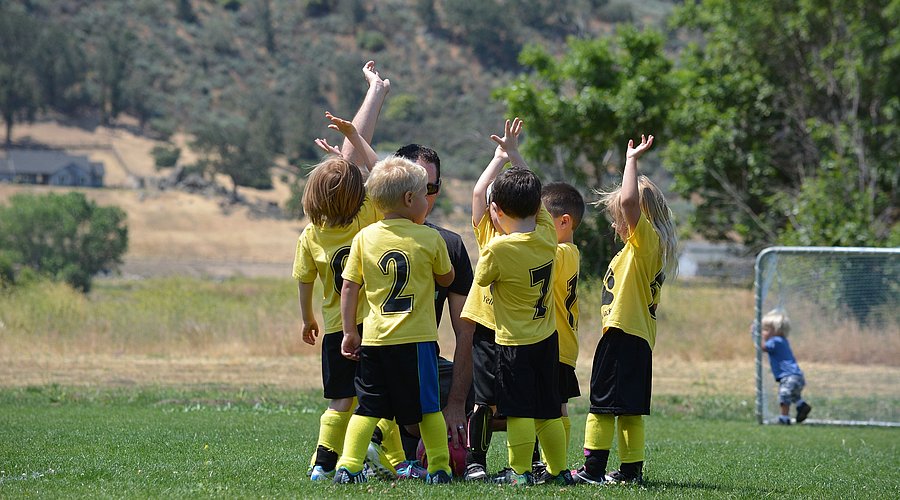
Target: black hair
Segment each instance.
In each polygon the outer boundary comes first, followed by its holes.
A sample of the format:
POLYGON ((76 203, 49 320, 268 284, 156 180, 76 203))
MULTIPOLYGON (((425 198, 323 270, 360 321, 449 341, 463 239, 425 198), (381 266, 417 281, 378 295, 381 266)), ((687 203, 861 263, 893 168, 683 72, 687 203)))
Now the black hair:
POLYGON ((573 185, 563 182, 553 182, 543 186, 541 198, 543 203, 549 212, 554 217, 558 217, 569 213, 573 220, 573 228, 577 228, 583 217, 585 210, 585 202, 580 192, 573 185))
POLYGON ((428 147, 413 143, 402 147, 397 150, 394 155, 400 157, 407 159, 414 162, 421 160, 435 165, 437 179, 441 179, 440 163, 440 159, 436 151, 428 147))
POLYGON ((542 187, 540 180, 532 171, 524 167, 518 167, 514 166, 501 173, 493 183, 490 201, 494 203, 509 216, 520 219, 536 215, 540 208, 542 187))

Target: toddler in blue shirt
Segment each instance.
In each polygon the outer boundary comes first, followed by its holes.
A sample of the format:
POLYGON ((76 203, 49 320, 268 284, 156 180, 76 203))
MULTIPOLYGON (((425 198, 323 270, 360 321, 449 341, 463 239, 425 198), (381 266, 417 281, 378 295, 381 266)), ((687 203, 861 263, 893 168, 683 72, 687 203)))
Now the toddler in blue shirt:
POLYGON ((776 309, 766 314, 762 319, 762 334, 761 349, 768 353, 770 365, 774 376, 779 385, 779 400, 781 413, 778 423, 788 425, 792 422, 789 415, 790 404, 796 404, 796 423, 804 422, 811 410, 811 406, 802 399, 801 393, 805 383, 804 374, 797 363, 787 338, 790 330, 790 323, 788 317, 781 311, 776 309))

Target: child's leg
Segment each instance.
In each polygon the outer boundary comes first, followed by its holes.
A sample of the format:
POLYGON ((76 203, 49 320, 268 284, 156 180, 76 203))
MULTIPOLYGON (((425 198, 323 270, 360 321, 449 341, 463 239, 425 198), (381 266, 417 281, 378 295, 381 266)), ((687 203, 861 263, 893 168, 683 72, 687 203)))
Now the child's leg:
POLYGON ((546 461, 547 469, 551 475, 556 476, 566 468, 567 460, 566 461, 567 449, 565 435, 565 430, 560 418, 555 419, 535 419, 535 425, 536 433, 541 443, 542 448, 546 461))
POLYGON ((428 473, 433 474, 440 470, 445 471, 448 475, 452 475, 450 464, 450 458, 446 428, 446 423, 442 413, 438 411, 439 412, 427 413, 422 416, 422 420, 419 424, 420 433, 422 438, 428 459, 428 473))
POLYGON ((641 474, 644 457, 645 440, 643 419, 642 415, 624 415, 618 417, 618 452, 621 464, 620 471, 628 477, 636 477, 641 474))
POLYGON ((615 433, 615 417, 611 414, 599 414, 589 413, 586 420, 584 448, 585 460, 584 468, 587 473, 594 477, 604 477, 609 454, 615 433))
POLYGON ((531 460, 535 439, 535 419, 522 417, 507 417, 507 437, 508 459, 510 467, 518 474, 523 474, 526 472, 531 472, 531 460))
POLYGON ((561 420, 563 424, 565 432, 566 441, 566 445, 568 449, 570 441, 571 431, 571 422, 568 416, 567 408, 567 404, 563 402, 561 410, 562 415, 561 420))
POLYGON ((313 465, 318 465, 327 471, 334 470, 338 456, 342 453, 347 426, 352 414, 351 408, 354 397, 345 399, 333 400, 329 407, 321 416, 319 433, 313 465))
POLYGON ((402 443, 400 431, 399 427, 394 420, 381 419, 377 426, 381 433, 382 438, 381 443, 384 453, 390 463, 385 465, 389 465, 395 467, 406 459, 402 443))
POLYGON ((371 441, 372 434, 376 427, 379 420, 377 417, 371 417, 359 415, 353 415, 348 423, 347 430, 344 442, 344 450, 335 467, 346 467, 349 472, 354 473, 361 471, 363 468, 363 464, 368 446, 371 441))

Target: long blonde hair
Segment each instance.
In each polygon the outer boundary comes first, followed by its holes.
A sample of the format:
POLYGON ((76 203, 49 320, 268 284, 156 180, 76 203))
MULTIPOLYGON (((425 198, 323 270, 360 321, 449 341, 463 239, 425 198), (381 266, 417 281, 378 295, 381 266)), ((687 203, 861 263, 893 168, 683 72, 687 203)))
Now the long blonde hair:
POLYGON ((366 194, 364 182, 359 168, 349 161, 337 156, 330 156, 314 167, 309 174, 302 198, 303 209, 314 225, 322 227, 342 227, 351 223, 358 213, 365 199, 366 194))
MULTIPOLYGON (((676 277, 678 269, 677 250, 677 233, 672 217, 672 213, 661 190, 645 175, 639 175, 638 180, 638 189, 641 211, 651 224, 660 240, 660 247, 663 270, 667 278, 672 279, 676 277)), ((602 197, 592 204, 606 210, 617 227, 629 228, 621 203, 621 185, 610 191, 594 191, 602 197)))

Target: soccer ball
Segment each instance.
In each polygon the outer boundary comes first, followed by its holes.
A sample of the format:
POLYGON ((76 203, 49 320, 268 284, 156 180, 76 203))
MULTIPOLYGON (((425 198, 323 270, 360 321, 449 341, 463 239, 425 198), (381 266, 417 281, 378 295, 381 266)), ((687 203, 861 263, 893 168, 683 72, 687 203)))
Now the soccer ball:
MULTIPOLYGON (((467 451, 465 447, 454 448, 452 445, 449 445, 450 459, 450 463, 453 475, 458 477, 464 475, 466 470, 466 455, 467 451)), ((416 457, 423 465, 427 467, 427 458, 423 441, 420 438, 417 448, 416 457)))

